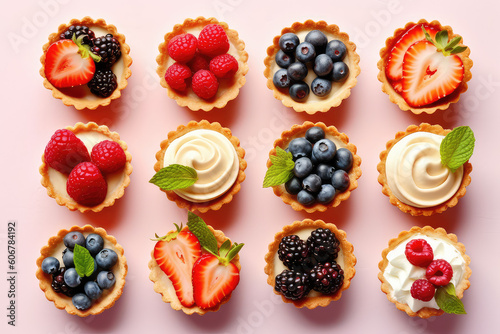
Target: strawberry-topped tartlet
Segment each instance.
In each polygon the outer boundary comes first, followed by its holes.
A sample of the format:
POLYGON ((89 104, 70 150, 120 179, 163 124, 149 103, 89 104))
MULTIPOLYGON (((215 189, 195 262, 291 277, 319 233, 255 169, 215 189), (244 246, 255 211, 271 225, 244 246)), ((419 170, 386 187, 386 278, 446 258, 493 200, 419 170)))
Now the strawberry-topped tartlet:
POLYGON ((155 292, 160 293, 164 302, 169 303, 173 309, 182 311, 187 314, 196 313, 202 315, 210 311, 218 311, 221 305, 229 301, 231 294, 238 284, 240 279, 240 266, 238 253, 244 244, 232 243, 222 232, 209 226, 199 217, 188 211, 188 225, 184 227, 175 224, 176 230, 170 232, 162 238, 156 235, 154 248, 151 254, 151 259, 148 265, 151 271, 149 278, 154 284, 155 292))
POLYGON ((453 33, 452 29, 448 26, 443 26, 437 21, 428 22, 425 20, 421 20, 416 23, 410 22, 402 29, 397 29, 392 37, 388 38, 385 47, 380 50, 381 59, 378 63, 379 73, 378 78, 382 83, 382 90, 389 95, 391 101, 395 103, 403 110, 410 110, 417 115, 423 112, 431 114, 439 109, 445 110, 452 103, 458 102, 460 94, 467 90, 467 83, 471 78, 472 61, 469 57, 470 49, 462 44, 462 37, 453 33))

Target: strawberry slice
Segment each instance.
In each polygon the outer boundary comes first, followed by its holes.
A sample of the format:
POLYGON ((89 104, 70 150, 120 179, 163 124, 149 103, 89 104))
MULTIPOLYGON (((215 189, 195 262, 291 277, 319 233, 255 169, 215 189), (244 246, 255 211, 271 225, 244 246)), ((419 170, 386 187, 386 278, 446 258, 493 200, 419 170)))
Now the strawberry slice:
POLYGON ((201 256, 201 246, 196 236, 192 233, 176 225, 177 231, 170 233, 163 237, 155 239, 157 242, 154 249, 154 257, 162 270, 168 277, 172 283, 178 298, 181 304, 186 307, 194 306, 195 302, 193 295, 193 286, 192 281, 193 267, 195 263, 201 256))
POLYGON ((438 50, 434 44, 426 40, 417 42, 410 46, 403 59, 403 89, 402 96, 409 105, 413 107, 419 107, 430 104, 454 92, 462 81, 464 74, 464 69, 462 61, 457 55, 451 54, 448 56, 438 50))
MULTIPOLYGON (((405 32, 396 43, 392 49, 385 69, 386 75, 391 81, 398 81, 402 79, 403 71, 402 69, 403 65, 403 59, 409 47, 413 44, 418 41, 425 40, 425 36, 422 27, 423 27, 429 32, 432 37, 434 37, 438 31, 436 28, 432 27, 427 24, 417 24, 412 27, 405 32)), ((398 86, 397 85, 392 85, 396 90, 397 88, 393 86, 398 86)))

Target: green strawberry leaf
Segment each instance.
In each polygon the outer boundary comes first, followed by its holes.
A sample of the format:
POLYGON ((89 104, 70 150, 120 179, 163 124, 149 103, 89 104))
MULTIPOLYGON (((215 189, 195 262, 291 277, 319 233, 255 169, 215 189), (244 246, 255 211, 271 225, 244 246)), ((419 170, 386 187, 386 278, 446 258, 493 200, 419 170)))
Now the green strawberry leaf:
POLYGON ((467 47, 461 46, 457 46, 451 50, 450 54, 457 54, 463 52, 467 49, 467 47))
POLYGON ((243 243, 241 244, 237 244, 236 242, 231 248, 227 255, 227 261, 230 262, 238 253, 244 245, 243 243))
POLYGON ((231 248, 231 241, 228 239, 220 246, 219 251, 219 256, 222 257, 226 257, 231 248))
POLYGON ((455 288, 451 282, 446 286, 441 286, 436 289, 435 298, 437 304, 444 312, 452 314, 466 314, 464 306, 460 299, 456 295, 455 288))
POLYGON ((295 165, 293 158, 291 153, 286 151, 279 147, 276 147, 276 155, 271 155, 270 158, 272 165, 267 169, 265 177, 263 183, 264 188, 280 185, 285 183, 293 177, 293 169, 295 165))
POLYGON ((460 36, 455 36, 447 45, 446 44, 445 51, 450 51, 460 42, 461 38, 460 36))
POLYGON ((197 237, 199 241, 201 246, 209 252, 216 256, 218 255, 218 246, 217 241, 215 237, 202 218, 201 218, 188 210, 188 221, 187 225, 190 231, 197 237))
POLYGON ((80 277, 91 276, 94 270, 94 259, 90 253, 86 248, 76 244, 73 251, 73 258, 75 266, 77 273, 80 277))
POLYGON ((432 43, 436 47, 438 51, 442 52, 445 56, 449 56, 453 54, 457 54, 465 51, 468 47, 461 46, 457 46, 461 39, 460 36, 455 37, 450 41, 448 43, 448 30, 443 30, 439 31, 435 36, 435 40, 431 37, 429 33, 425 29, 422 24, 422 29, 424 33, 426 40, 432 43))
POLYGON ((438 50, 439 51, 443 50, 446 46, 448 43, 448 31, 446 30, 440 30, 435 36, 435 40, 438 45, 439 45, 438 50))
POLYGON ((472 156, 474 148, 475 140, 473 131, 467 126, 461 126, 454 129, 449 133, 445 137, 441 143, 440 147, 441 163, 453 172, 454 172, 467 161, 472 156))
POLYGON ((155 184, 163 190, 169 190, 184 189, 194 184, 198 179, 196 170, 188 166, 177 164, 172 164, 168 166, 161 169, 153 176, 149 182, 155 184))

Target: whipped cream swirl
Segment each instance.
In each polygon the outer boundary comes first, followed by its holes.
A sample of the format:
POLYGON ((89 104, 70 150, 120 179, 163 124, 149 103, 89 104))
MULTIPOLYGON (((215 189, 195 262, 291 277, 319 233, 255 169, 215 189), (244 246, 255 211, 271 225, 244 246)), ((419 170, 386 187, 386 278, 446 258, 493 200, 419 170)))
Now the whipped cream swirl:
POLYGON ((392 297, 401 303, 408 305, 414 313, 425 307, 439 309, 439 308, 434 298, 427 302, 415 299, 411 295, 410 290, 412 285, 415 280, 425 278, 426 268, 418 267, 411 264, 407 259, 405 255, 405 248, 408 241, 415 239, 423 239, 427 241, 433 249, 434 255, 434 259, 443 259, 451 264, 453 271, 453 276, 450 282, 457 287, 464 277, 465 269, 465 261, 460 252, 451 244, 447 241, 439 238, 430 237, 422 234, 416 234, 403 242, 387 254, 388 264, 384 271, 383 275, 392 288, 391 293, 392 297))
POLYGON ((427 132, 417 132, 406 136, 399 141, 390 149, 386 161, 386 173, 388 185, 394 195, 402 202, 415 207, 423 208, 435 206, 444 203, 456 193, 460 186, 463 176, 463 165, 453 173, 450 169, 442 165, 440 154, 440 145, 445 136, 439 135, 427 132))
POLYGON ((178 164, 191 167, 196 170, 199 179, 189 188, 174 190, 181 197, 192 202, 204 202, 209 201, 218 197, 224 193, 234 184, 239 172, 239 159, 236 150, 230 141, 223 135, 217 131, 204 129, 198 129, 187 133, 173 141, 168 147, 164 156, 164 167, 173 164, 178 164))

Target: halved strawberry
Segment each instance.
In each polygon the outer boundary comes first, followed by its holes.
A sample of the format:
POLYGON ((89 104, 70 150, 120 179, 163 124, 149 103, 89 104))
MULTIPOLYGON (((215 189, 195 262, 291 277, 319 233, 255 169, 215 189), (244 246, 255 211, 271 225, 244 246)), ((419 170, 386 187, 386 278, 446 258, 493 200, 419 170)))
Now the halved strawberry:
MULTIPOLYGON (((411 45, 418 41, 425 40, 425 36, 422 27, 424 27, 429 33, 433 38, 438 31, 436 28, 432 27, 427 24, 417 24, 412 27, 405 32, 396 43, 391 50, 389 58, 385 69, 387 77, 392 81, 398 81, 402 79, 403 71, 402 69, 404 56, 411 45)), ((395 84, 393 87, 397 89, 395 84)))
POLYGON ((177 231, 170 233, 163 237, 155 239, 157 242, 154 249, 154 257, 162 270, 169 278, 173 285, 177 296, 182 305, 186 307, 190 307, 194 305, 195 301, 193 295, 193 286, 192 282, 193 268, 194 264, 201 257, 201 248, 200 243, 195 235, 187 230, 183 230, 176 225, 177 231))

